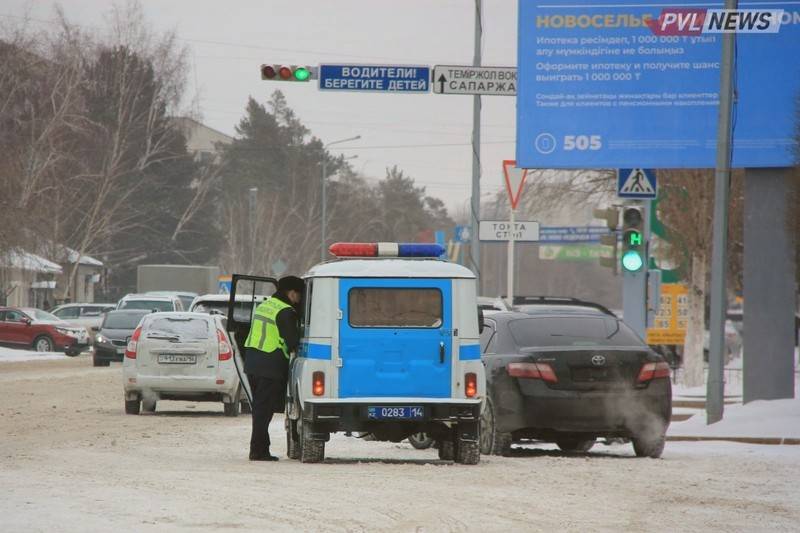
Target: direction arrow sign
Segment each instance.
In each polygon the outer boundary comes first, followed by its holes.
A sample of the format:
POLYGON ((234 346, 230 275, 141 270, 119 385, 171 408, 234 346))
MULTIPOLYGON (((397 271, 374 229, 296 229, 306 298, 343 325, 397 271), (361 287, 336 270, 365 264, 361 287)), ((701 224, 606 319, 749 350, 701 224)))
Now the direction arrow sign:
POLYGON ((517 206, 527 174, 527 169, 523 169, 516 167, 516 161, 512 160, 503 160, 503 168, 506 186, 512 210, 515 210, 517 206))
POLYGON ((656 199, 657 194, 657 187, 656 174, 653 169, 647 169, 636 168, 632 169, 618 169, 617 192, 618 197, 623 198, 656 199))
POLYGON ((414 93, 429 93, 430 68, 426 66, 394 65, 319 65, 319 90, 367 92, 414 93))
POLYGON ((435 94, 486 95, 516 96, 517 71, 516 67, 485 67, 438 65, 433 67, 432 83, 435 94))

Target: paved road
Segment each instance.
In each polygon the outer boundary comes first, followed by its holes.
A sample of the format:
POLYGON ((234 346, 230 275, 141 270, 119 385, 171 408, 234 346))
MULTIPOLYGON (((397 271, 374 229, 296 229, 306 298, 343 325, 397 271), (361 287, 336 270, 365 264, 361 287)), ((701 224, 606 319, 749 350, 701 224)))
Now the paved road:
MULTIPOLYGON (((305 465, 285 459, 276 464, 246 461, 250 417, 224 418, 221 405, 162 402, 154 415, 124 415, 120 366, 93 369, 87 356, 74 359, 0 364, 0 488, 0 514, 3 531, 301 531, 713 531, 797 531, 800 523, 800 447, 705 443, 668 443, 663 460, 635 459, 629 446, 598 446, 586 455, 567 455, 547 447, 516 449, 512 458, 484 457, 480 465, 467 467, 437 461, 434 451, 416 451, 406 444, 377 443, 336 436, 329 445, 326 465, 305 465)), ((283 456, 285 447, 279 419, 273 430, 278 442, 275 451, 283 456)))

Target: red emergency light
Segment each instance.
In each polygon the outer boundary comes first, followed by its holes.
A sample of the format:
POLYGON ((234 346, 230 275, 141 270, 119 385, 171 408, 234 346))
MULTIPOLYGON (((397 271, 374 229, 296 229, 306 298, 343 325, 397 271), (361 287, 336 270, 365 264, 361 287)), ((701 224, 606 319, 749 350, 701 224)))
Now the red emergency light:
POLYGON ((434 258, 442 256, 445 252, 444 246, 434 243, 335 243, 328 248, 332 255, 339 257, 430 257, 434 258))

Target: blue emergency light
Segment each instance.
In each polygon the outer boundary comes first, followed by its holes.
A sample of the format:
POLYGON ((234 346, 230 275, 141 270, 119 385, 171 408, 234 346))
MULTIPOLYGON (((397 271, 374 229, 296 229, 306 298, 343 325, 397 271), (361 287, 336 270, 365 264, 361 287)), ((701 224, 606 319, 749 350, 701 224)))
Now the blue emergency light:
POLYGON ((422 258, 426 257, 437 258, 444 254, 445 250, 442 245, 434 243, 335 243, 330 246, 329 250, 332 255, 339 257, 413 257, 422 258))

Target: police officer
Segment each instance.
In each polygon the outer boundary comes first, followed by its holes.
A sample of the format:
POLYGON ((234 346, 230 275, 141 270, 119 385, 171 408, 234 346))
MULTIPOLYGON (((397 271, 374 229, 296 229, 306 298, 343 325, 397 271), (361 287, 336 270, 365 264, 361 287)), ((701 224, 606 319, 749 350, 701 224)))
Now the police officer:
POLYGON ((253 397, 252 414, 252 428, 249 459, 256 461, 278 461, 277 457, 270 454, 270 442, 268 428, 274 412, 282 412, 288 379, 289 354, 295 350, 299 342, 299 326, 298 315, 295 309, 301 302, 304 286, 303 279, 293 276, 287 276, 278 280, 278 290, 273 296, 265 300, 256 308, 246 342, 245 371, 247 375, 253 397))

